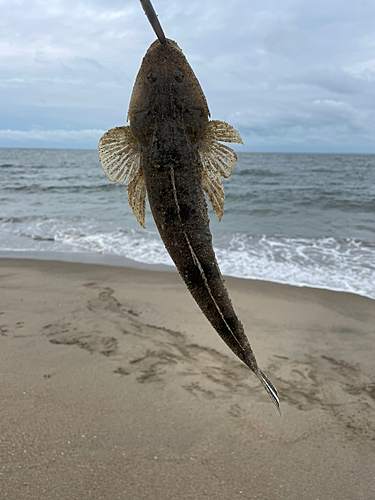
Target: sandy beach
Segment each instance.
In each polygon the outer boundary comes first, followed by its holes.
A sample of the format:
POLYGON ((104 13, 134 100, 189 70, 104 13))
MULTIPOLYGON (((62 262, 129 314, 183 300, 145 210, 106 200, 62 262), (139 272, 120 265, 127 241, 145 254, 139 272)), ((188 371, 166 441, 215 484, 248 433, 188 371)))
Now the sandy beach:
POLYGON ((78 263, 0 258, 0 498, 13 500, 158 499, 370 500, 375 497, 375 301, 351 294, 230 278, 225 279, 233 304, 244 325, 259 364, 279 390, 282 418, 253 374, 235 357, 211 327, 190 296, 177 273, 78 263))

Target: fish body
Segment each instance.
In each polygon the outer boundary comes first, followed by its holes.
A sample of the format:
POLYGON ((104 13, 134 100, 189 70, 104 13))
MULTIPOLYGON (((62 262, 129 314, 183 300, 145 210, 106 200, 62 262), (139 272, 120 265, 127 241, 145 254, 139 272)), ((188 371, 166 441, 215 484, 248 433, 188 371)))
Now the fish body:
POLYGON ((131 208, 139 223, 144 227, 146 193, 160 235, 185 284, 200 308, 220 336, 237 356, 257 375, 278 408, 279 402, 276 390, 259 368, 242 325, 235 312, 226 288, 214 253, 204 192, 220 220, 224 209, 224 192, 220 179, 231 174, 237 160, 235 153, 219 141, 242 143, 241 137, 235 129, 224 122, 208 120, 210 115, 205 96, 194 73, 178 45, 167 38, 167 43, 154 42, 147 51, 135 82, 128 112, 129 127, 117 127, 104 134, 99 143, 99 157, 104 171, 111 181, 126 183, 128 198, 131 208))

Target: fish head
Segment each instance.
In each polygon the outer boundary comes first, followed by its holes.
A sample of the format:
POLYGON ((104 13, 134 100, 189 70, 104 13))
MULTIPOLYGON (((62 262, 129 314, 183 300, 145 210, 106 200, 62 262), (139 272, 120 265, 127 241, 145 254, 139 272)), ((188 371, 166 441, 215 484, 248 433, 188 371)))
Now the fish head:
POLYGON ((207 126, 210 114, 205 96, 197 78, 182 51, 175 41, 167 39, 167 43, 162 45, 158 40, 152 43, 145 55, 135 81, 131 97, 128 114, 128 119, 132 133, 141 143, 148 144, 152 135, 154 124, 159 120, 177 119, 181 120, 192 141, 196 142, 203 134, 207 126))

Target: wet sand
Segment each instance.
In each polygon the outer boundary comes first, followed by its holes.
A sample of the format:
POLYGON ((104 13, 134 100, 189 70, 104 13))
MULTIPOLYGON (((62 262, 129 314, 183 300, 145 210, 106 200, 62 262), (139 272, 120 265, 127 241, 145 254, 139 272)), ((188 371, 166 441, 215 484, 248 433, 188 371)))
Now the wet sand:
POLYGON ((237 313, 242 320, 260 366, 278 388, 283 414, 281 418, 255 376, 235 357, 217 335, 193 301, 177 273, 75 263, 0 258, 0 499, 64 499, 69 500, 164 499, 367 500, 375 497, 375 301, 349 294, 230 278, 225 279, 237 313))

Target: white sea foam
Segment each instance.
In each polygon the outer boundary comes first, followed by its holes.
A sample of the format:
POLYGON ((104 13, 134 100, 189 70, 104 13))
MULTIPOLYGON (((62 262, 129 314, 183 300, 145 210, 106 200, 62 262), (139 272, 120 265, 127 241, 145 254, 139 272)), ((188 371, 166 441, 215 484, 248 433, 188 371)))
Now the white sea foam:
POLYGON ((306 239, 258 236, 237 234, 232 237, 228 248, 217 247, 216 254, 223 274, 244 278, 264 280, 300 286, 305 286, 349 292, 367 296, 375 299, 375 244, 369 244, 353 239, 339 241, 333 238, 306 239))
MULTIPOLYGON (((241 233, 230 234, 226 233, 214 239, 214 245, 219 265, 223 274, 247 279, 256 279, 301 286, 321 288, 354 293, 375 299, 375 244, 354 239, 316 238, 315 239, 252 235, 241 233)), ((48 219, 40 217, 29 220, 3 221, 0 225, 0 250, 20 251, 25 250, 71 252, 87 252, 121 256, 143 263, 174 265, 156 231, 134 230, 126 231, 119 229, 106 232, 103 228, 84 220, 48 219)))
POLYGON ((148 264, 157 264, 174 265, 163 244, 158 235, 149 232, 145 233, 145 236, 141 235, 137 231, 125 232, 120 229, 112 233, 101 233, 88 235, 76 234, 70 234, 58 235, 57 240, 60 243, 71 247, 74 251, 96 252, 119 256, 123 256, 130 259, 148 264))

